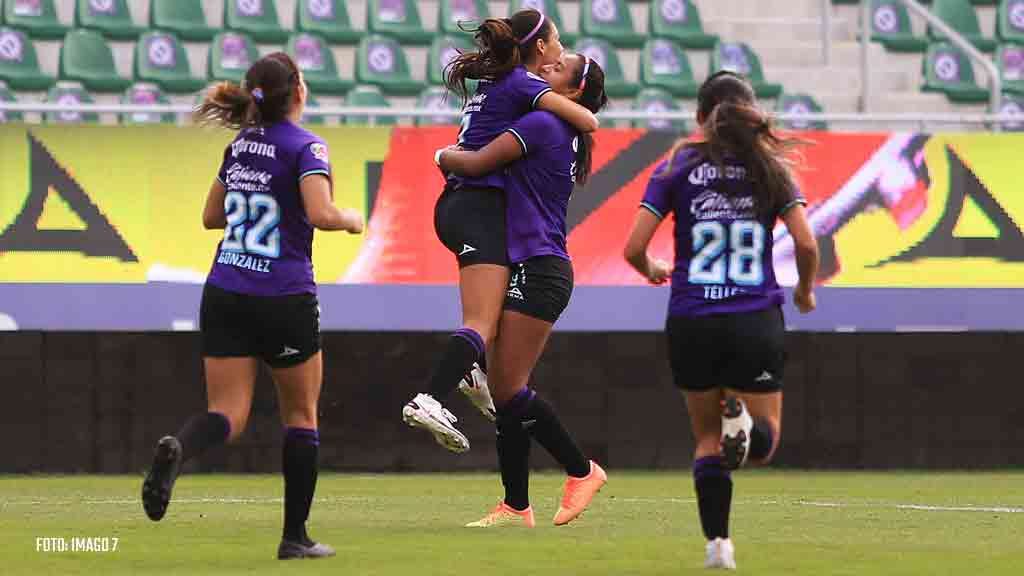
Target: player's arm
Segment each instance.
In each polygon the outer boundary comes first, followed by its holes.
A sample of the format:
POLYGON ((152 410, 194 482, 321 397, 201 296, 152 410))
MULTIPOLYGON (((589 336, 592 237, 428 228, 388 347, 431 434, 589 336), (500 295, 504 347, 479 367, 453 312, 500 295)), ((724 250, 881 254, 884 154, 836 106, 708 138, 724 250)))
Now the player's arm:
POLYGON ((300 182, 300 190, 305 212, 311 224, 318 229, 328 231, 339 230, 357 234, 363 232, 363 218, 358 211, 348 208, 342 209, 337 207, 333 202, 331 182, 327 176, 322 174, 312 174, 303 178, 300 182))
POLYGON ((455 174, 460 176, 477 177, 490 173, 522 157, 523 149, 518 139, 510 132, 506 131, 478 151, 468 151, 455 148, 445 148, 438 151, 435 158, 442 171, 455 174))
POLYGON ((207 196, 203 211, 202 218, 204 228, 209 230, 226 228, 227 224, 225 209, 225 197, 226 193, 225 188, 219 179, 216 179, 211 186, 207 196))
POLYGON ((599 126, 599 120, 593 113, 579 104, 564 96, 549 90, 540 96, 536 108, 548 111, 568 122, 582 132, 587 133, 596 131, 599 126))
POLYGON ((626 260, 632 267, 652 284, 664 284, 672 272, 669 264, 661 260, 650 258, 647 251, 650 242, 654 234, 663 220, 648 207, 641 207, 636 216, 623 253, 626 260))
POLYGON ((804 206, 797 200, 786 207, 781 215, 783 221, 794 241, 796 259, 799 278, 798 284, 794 291, 794 303, 802 313, 811 312, 816 306, 816 300, 813 291, 814 283, 817 276, 819 261, 819 255, 818 244, 809 224, 804 206))

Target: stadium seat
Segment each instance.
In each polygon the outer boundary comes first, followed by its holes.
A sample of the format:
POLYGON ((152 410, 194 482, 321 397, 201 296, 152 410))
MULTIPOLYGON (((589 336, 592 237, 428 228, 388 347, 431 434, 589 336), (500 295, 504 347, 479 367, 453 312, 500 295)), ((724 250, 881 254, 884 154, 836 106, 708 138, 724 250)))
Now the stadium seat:
POLYGON ((999 47, 996 53, 996 63, 1000 71, 1002 81, 1004 90, 1013 94, 1024 95, 1024 45, 1008 44, 1004 44, 999 47))
POLYGON ((157 30, 165 30, 173 33, 184 41, 197 42, 208 42, 216 35, 219 30, 208 26, 202 4, 202 0, 153 0, 150 9, 150 27, 157 30))
MULTIPOLYGON (((802 93, 792 94, 787 93, 780 96, 776 103, 776 112, 782 114, 800 115, 811 113, 822 113, 823 109, 820 105, 811 95, 802 93)), ((828 130, 828 124, 823 121, 811 121, 799 119, 781 120, 779 125, 791 130, 814 130, 823 131, 828 130)))
POLYGON ((705 33, 698 7, 690 0, 654 0, 649 9, 649 31, 655 37, 669 39, 688 49, 709 50, 713 48, 718 41, 718 36, 705 33))
POLYGON ((289 32, 281 27, 278 17, 275 0, 225 0, 225 28, 247 34, 256 41, 262 43, 282 43, 288 40, 289 32))
POLYGON ((628 98, 633 97, 640 91, 640 86, 636 83, 627 82, 616 49, 604 40, 593 38, 581 38, 574 47, 575 52, 588 56, 597 62, 605 72, 605 90, 609 97, 616 98, 628 98))
POLYGON ((1005 131, 1012 132, 1024 132, 1024 98, 1018 97, 1008 94, 1004 94, 1000 110, 1001 114, 1013 115, 1019 117, 1019 120, 1003 122, 1000 127, 1005 131))
POLYGON ((404 44, 423 45, 428 45, 436 33, 424 29, 415 0, 369 0, 367 7, 368 13, 368 29, 371 33, 390 36, 396 38, 404 44))
MULTIPOLYGON (((981 32, 979 22, 975 10, 967 0, 934 0, 932 7, 932 12, 979 49, 991 53, 996 47, 996 41, 991 38, 984 37, 981 32)), ((944 40, 946 36, 929 26, 928 31, 929 37, 935 40, 944 40)))
POLYGON ((111 48, 103 37, 97 30, 77 29, 68 32, 60 49, 59 75, 61 79, 81 82, 87 90, 101 92, 122 92, 132 83, 130 79, 121 77, 117 72, 111 48))
POLYGON ((618 47, 641 47, 645 40, 644 36, 636 33, 628 6, 625 0, 582 0, 580 7, 580 35, 603 39, 618 47))
MULTIPOLYGON (((94 103, 93 97, 77 82, 59 82, 49 90, 44 101, 48 103, 54 103, 62 105, 89 104, 94 103)), ((48 123, 97 123, 99 119, 98 114, 91 112, 85 113, 74 111, 62 111, 58 112, 47 112, 44 119, 48 123)))
POLYGON ((976 84, 972 66, 966 55, 952 44, 946 43, 935 43, 930 46, 923 61, 923 69, 924 83, 921 89, 926 92, 937 92, 944 93, 948 99, 954 102, 977 103, 988 101, 989 92, 976 84))
POLYGON ((2 0, 3 6, 3 21, 9 26, 26 31, 33 38, 58 40, 63 38, 67 31, 67 27, 61 24, 57 17, 54 0, 2 0))
MULTIPOLYGON (((460 103, 457 96, 448 92, 445 88, 433 85, 420 94, 417 103, 417 108, 443 110, 453 110, 457 111, 461 109, 460 103)), ((449 116, 440 115, 436 116, 421 116, 416 118, 416 125, 420 126, 441 125, 457 125, 461 122, 459 116, 449 116)))
POLYGON ((641 80, 644 85, 665 90, 674 96, 682 98, 696 98, 699 87, 694 78, 690 63, 686 53, 670 40, 662 38, 648 40, 641 54, 641 80))
POLYGON ((6 82, 11 89, 25 91, 44 91, 54 85, 55 79, 44 74, 40 71, 37 54, 33 43, 24 32, 10 28, 0 28, 0 80, 6 82))
POLYGON ((154 32, 143 34, 136 46, 134 60, 134 76, 139 81, 156 83, 164 90, 171 93, 191 93, 205 86, 205 80, 192 76, 186 52, 184 46, 172 32, 154 32))
POLYGON ((431 44, 427 61, 427 79, 429 84, 436 85, 444 85, 444 69, 451 60, 461 52, 472 51, 474 47, 471 41, 464 35, 458 36, 438 36, 431 44))
MULTIPOLYGON (((313 115, 306 113, 301 117, 301 124, 306 125, 323 125, 327 122, 323 115, 313 115)), ((316 109, 320 107, 319 103, 313 95, 308 93, 305 108, 307 110, 312 109, 316 109)))
MULTIPOLYGON (((680 107, 670 94, 663 90, 655 88, 648 88, 639 93, 633 104, 634 111, 657 112, 678 111, 680 107)), ((653 119, 638 119, 633 121, 633 126, 637 128, 645 128, 650 130, 659 131, 684 132, 688 131, 687 122, 683 120, 653 119)))
POLYGON ((1024 43, 1024 0, 1004 0, 998 9, 997 22, 996 29, 997 35, 1002 41, 1024 43))
POLYGON ((241 83, 247 70, 258 58, 258 52, 253 42, 248 36, 232 32, 224 32, 215 37, 210 46, 208 54, 208 63, 209 79, 216 81, 229 81, 241 83))
POLYGON ((780 84, 766 82, 759 57, 748 44, 740 42, 720 42, 712 53, 709 74, 722 70, 728 70, 746 76, 750 81, 758 96, 764 98, 776 98, 783 91, 780 84))
POLYGON ((476 26, 484 20, 490 17, 488 6, 486 0, 440 0, 439 7, 438 23, 439 33, 446 34, 464 34, 458 23, 462 22, 464 26, 470 28, 476 26))
POLYGON ((346 93, 354 86, 354 82, 339 77, 337 68, 333 53, 322 37, 307 33, 301 33, 292 36, 287 45, 287 52, 292 55, 303 74, 305 80, 311 91, 331 95, 342 95, 346 93))
POLYGON ((121 40, 136 40, 145 28, 135 26, 131 13, 125 0, 77 0, 75 15, 75 22, 77 27, 96 30, 108 37, 121 40))
POLYGON ((886 49, 895 52, 922 52, 926 50, 928 45, 928 39, 913 35, 910 18, 905 6, 898 0, 872 0, 871 40, 883 44, 886 49))
POLYGON ((526 9, 535 9, 542 13, 554 23, 559 31, 561 43, 566 46, 574 44, 578 36, 577 34, 568 32, 563 24, 557 5, 556 0, 511 0, 509 15, 521 10, 526 9))
POLYGON ((417 95, 423 88, 423 84, 413 79, 410 74, 405 52, 395 39, 382 36, 368 36, 360 42, 357 55, 356 72, 357 83, 375 86, 387 95, 417 95))
MULTIPOLYGON (((127 105, 144 105, 169 104, 168 100, 157 85, 149 83, 138 83, 127 89, 120 102, 127 105)), ((163 114, 146 112, 120 113, 120 123, 127 124, 175 123, 175 116, 172 112, 163 114)))
MULTIPOLYGON (((348 95, 345 102, 347 106, 372 107, 390 107, 390 104, 383 94, 376 87, 368 86, 361 86, 352 90, 348 95)), ((369 117, 365 116, 346 116, 343 122, 347 125, 365 125, 370 123, 369 117)), ((395 123, 395 118, 391 116, 374 117, 373 123, 377 125, 391 125, 395 123)))
MULTIPOLYGON (((23 121, 23 116, 21 112, 17 112, 0 110, 0 123, 6 123, 19 122, 23 121)), ((0 102, 12 103, 17 102, 17 99, 4 82, 0 81, 0 102)))
POLYGON ((297 0, 295 20, 297 31, 318 34, 330 43, 335 44, 355 44, 364 36, 362 32, 353 28, 346 4, 343 0, 297 0))

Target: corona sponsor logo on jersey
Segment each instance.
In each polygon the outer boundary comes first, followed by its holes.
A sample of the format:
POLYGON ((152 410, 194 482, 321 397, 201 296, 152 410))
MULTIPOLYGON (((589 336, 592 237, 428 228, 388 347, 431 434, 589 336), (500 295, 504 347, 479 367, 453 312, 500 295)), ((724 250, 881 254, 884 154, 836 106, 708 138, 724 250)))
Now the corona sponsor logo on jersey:
POLYGON ((276 159, 276 145, 247 140, 243 138, 231 143, 232 157, 237 158, 240 154, 245 153, 252 154, 269 158, 276 159))
MULTIPOLYGON (((722 178, 723 170, 711 163, 705 162, 694 169, 689 176, 689 182, 696 186, 706 185, 711 182, 722 178)), ((724 178, 728 180, 743 180, 746 176, 746 168, 742 166, 726 165, 724 168, 724 178)))

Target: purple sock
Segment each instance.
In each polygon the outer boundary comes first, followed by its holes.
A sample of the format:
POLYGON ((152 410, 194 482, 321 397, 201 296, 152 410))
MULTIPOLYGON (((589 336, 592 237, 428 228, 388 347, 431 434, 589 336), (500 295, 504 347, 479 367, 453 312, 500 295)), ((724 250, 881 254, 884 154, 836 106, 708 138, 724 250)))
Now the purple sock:
POLYGON ((307 534, 305 524, 308 518, 318 476, 318 456, 319 436, 317 430, 290 427, 285 430, 283 450, 283 473, 285 486, 283 539, 310 545, 311 541, 307 534))
POLYGON ((703 531, 706 539, 711 540, 715 538, 728 538, 728 527, 732 493, 732 483, 730 472, 724 467, 721 456, 708 456, 694 460, 693 473, 698 502, 699 514, 703 531))
POLYGON ((453 333, 441 358, 435 369, 428 386, 428 393, 434 398, 441 401, 457 388, 459 382, 471 369, 474 362, 485 364, 485 345, 481 336, 475 331, 469 328, 461 328, 453 333))
POLYGON ((206 412, 192 416, 175 436, 182 445, 182 457, 184 462, 200 455, 210 448, 225 443, 230 436, 231 427, 229 419, 223 414, 218 412, 206 412))

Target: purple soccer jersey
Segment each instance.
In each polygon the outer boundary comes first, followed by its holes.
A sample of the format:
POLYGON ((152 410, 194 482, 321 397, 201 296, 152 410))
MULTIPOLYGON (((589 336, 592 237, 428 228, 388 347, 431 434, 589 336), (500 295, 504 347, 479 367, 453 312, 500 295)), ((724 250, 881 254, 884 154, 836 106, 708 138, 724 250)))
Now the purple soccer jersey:
MULTIPOLYGON (((552 90, 546 81, 519 66, 497 82, 480 81, 476 93, 464 106, 458 143, 464 149, 474 151, 481 149, 497 137, 516 121, 536 107, 542 95, 552 90)), ((504 188, 505 182, 503 170, 499 170, 479 178, 453 177, 457 183, 470 186, 504 188)))
POLYGON ((302 179, 315 174, 331 176, 327 146, 320 138, 288 121, 267 126, 244 129, 226 149, 223 162, 217 177, 226 190, 225 205, 227 225, 207 282, 225 290, 257 296, 274 296, 316 292, 311 258, 313 229, 305 214, 299 188, 302 179))
POLYGON ((549 255, 569 259, 566 247, 566 216, 569 202, 575 183, 576 150, 579 144, 579 133, 569 124, 548 111, 534 111, 523 117, 507 130, 519 141, 524 157, 509 167, 506 176, 505 190, 507 201, 506 217, 507 246, 510 262, 517 263, 532 257, 549 255))
POLYGON ((783 304, 783 293, 776 280, 772 262, 773 227, 777 217, 796 204, 805 203, 797 190, 787 202, 763 212, 756 205, 752 185, 742 164, 726 161, 722 171, 693 148, 684 148, 674 157, 670 170, 667 161, 658 166, 649 182, 641 205, 662 219, 671 213, 675 216, 675 259, 669 308, 669 316, 701 316, 715 314, 751 312, 783 304))

